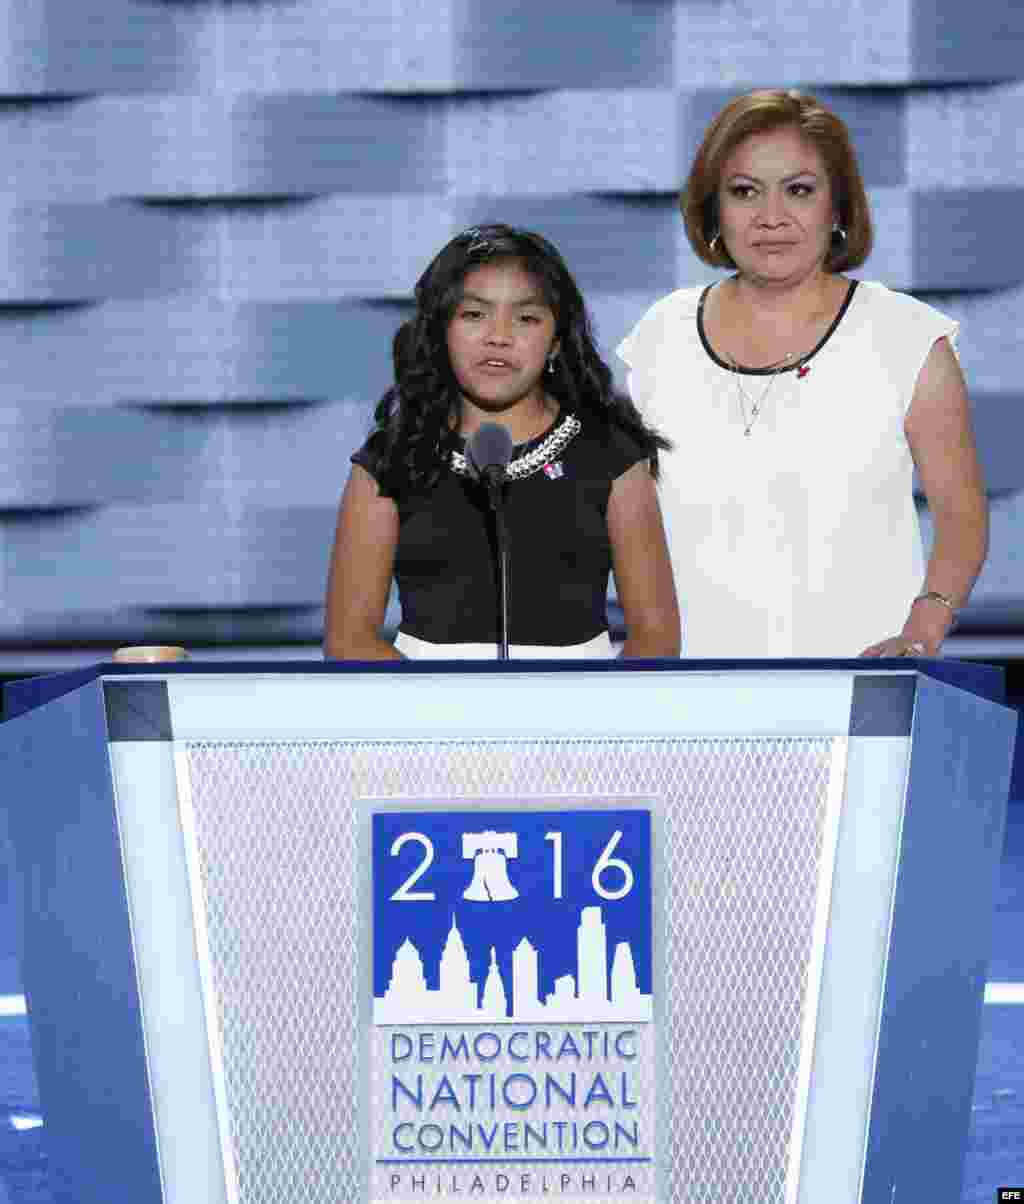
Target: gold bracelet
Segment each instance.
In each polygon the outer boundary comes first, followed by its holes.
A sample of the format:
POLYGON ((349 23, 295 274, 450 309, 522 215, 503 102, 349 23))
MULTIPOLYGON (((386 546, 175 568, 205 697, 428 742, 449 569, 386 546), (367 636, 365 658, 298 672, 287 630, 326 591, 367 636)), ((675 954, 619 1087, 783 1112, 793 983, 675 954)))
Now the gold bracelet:
POLYGON ((945 606, 952 614, 955 618, 958 612, 956 605, 950 597, 940 592, 932 590, 921 593, 914 599, 914 603, 921 601, 935 601, 945 606))

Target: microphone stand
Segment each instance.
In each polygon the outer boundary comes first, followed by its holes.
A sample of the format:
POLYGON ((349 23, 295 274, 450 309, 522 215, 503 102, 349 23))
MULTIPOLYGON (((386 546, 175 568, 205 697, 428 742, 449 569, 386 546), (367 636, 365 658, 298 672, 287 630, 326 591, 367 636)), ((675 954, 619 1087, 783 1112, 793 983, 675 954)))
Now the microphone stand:
POLYGON ((497 540, 498 566, 498 590, 500 621, 500 636, 498 660, 509 660, 509 555, 508 536, 502 487, 504 475, 504 469, 500 467, 493 467, 486 471, 487 488, 491 507, 495 517, 495 525, 497 540))
POLYGON ((513 448, 511 436, 506 428, 496 423, 490 422, 481 424, 467 444, 467 458, 471 466, 476 468, 480 480, 486 487, 492 511, 494 512, 498 562, 498 594, 500 617, 499 660, 509 660, 509 544, 504 505, 503 486, 507 478, 507 469, 513 448))

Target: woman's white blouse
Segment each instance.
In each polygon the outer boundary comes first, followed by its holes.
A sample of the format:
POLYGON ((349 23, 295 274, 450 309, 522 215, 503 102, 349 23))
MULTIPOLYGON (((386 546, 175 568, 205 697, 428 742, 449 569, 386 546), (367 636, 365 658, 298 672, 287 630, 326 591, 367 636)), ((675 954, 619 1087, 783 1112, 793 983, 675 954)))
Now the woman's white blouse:
POLYGON ((873 282, 860 282, 833 332, 809 361, 802 377, 792 370, 770 377, 735 373, 717 363, 699 337, 697 317, 701 288, 678 290, 653 305, 617 350, 630 368, 630 391, 645 420, 674 442, 674 451, 662 453, 660 494, 683 621, 684 657, 851 657, 879 640, 898 634, 924 578, 925 563, 913 492, 913 463, 903 424, 925 357, 939 338, 956 339, 958 324, 922 302, 873 282), (752 402, 740 397, 739 381, 753 402, 765 395, 762 409, 745 437, 743 406, 749 422, 752 402))

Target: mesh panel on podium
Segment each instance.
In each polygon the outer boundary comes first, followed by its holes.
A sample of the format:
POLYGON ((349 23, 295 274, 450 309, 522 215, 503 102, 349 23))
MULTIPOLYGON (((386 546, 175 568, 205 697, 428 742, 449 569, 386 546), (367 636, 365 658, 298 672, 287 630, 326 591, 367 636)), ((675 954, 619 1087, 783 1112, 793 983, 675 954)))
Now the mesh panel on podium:
MULTIPOLYGON (((372 1070, 360 1064, 360 998, 368 969, 360 963, 358 804, 359 799, 508 799, 549 796, 647 796, 660 808, 665 911, 663 998, 654 1002, 661 1056, 654 1074, 668 1124, 658 1135, 656 1164, 635 1173, 635 1198, 784 1204, 794 1198, 805 1095, 845 752, 843 739, 565 739, 519 741, 193 742, 179 747, 179 776, 226 1166, 229 1198, 245 1204, 355 1200, 368 1188, 373 1199, 399 1200, 362 1168, 362 1129, 372 1070)), ((621 1185, 582 1185, 577 1178, 560 1195, 621 1202, 621 1185)), ((503 1195, 504 1201, 541 1199, 538 1177, 535 1195, 503 1195)))

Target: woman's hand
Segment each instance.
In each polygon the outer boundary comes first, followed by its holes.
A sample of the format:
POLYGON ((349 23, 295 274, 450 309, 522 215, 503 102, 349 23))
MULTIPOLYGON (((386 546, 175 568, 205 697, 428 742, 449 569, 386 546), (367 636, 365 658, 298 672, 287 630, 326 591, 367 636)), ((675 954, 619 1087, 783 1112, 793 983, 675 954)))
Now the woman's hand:
POLYGON ((872 645, 860 654, 865 657, 897 657, 908 656, 935 657, 939 655, 942 642, 952 627, 955 615, 951 608, 936 598, 920 597, 913 603, 909 617, 900 635, 872 645))
POLYGON ((607 518, 617 595, 625 616, 627 637, 622 656, 627 657, 679 657, 681 643, 680 618, 671 565, 655 485, 646 460, 635 464, 612 483, 608 505, 607 518))
POLYGON ((936 655, 934 652, 928 652, 923 642, 909 641, 900 636, 887 639, 870 646, 861 653, 861 657, 886 658, 919 657, 936 655))

